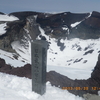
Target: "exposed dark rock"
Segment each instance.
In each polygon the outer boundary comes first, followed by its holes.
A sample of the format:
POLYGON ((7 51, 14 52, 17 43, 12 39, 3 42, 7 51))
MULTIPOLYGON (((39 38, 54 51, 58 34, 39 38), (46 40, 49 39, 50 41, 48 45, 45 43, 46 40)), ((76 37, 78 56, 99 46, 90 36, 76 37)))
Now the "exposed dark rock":
POLYGON ((100 81, 100 74, 99 76, 100 72, 100 54, 98 57, 98 60, 93 72, 92 71, 91 78, 92 78, 98 81, 100 81))
POLYGON ((26 17, 33 16, 37 16, 36 22, 44 29, 45 33, 45 34, 50 35, 53 37, 57 38, 62 37, 66 37, 68 34, 70 28, 71 30, 71 24, 82 20, 86 18, 88 18, 86 17, 90 14, 88 13, 78 14, 74 13, 66 12, 55 14, 46 13, 34 12, 30 11, 27 11, 23 12, 17 12, 11 13, 8 15, 13 15, 17 17, 21 20, 25 20, 28 18, 26 17), (64 28, 69 28, 67 29, 62 29, 64 28))
POLYGON ((46 40, 45 36, 39 35, 39 36, 41 39, 42 40, 46 40))
POLYGON ((42 27, 46 26, 50 26, 51 28, 56 27, 62 26, 63 25, 67 25, 69 28, 71 24, 84 19, 85 18, 89 15, 89 13, 79 14, 67 12, 63 12, 63 13, 54 14, 50 15, 52 16, 46 17, 43 19, 38 18, 37 21, 42 27))
POLYGON ((3 72, 6 73, 4 72, 8 73, 12 68, 12 66, 6 64, 4 59, 0 58, 0 72, 3 72))
POLYGON ((39 23, 44 30, 45 32, 45 34, 49 34, 50 35, 51 33, 52 37, 58 38, 61 37, 67 37, 69 30, 65 29, 67 30, 63 30, 63 26, 65 28, 71 29, 71 24, 82 20, 88 16, 89 14, 90 13, 78 14, 68 12, 64 12, 64 13, 53 14, 50 16, 43 18, 41 18, 37 17, 37 23, 39 23))
POLYGON ((57 45, 60 46, 60 50, 63 51, 65 47, 63 42, 62 44, 60 41, 62 39, 58 39, 57 45))
POLYGON ((27 64, 22 67, 18 68, 14 68, 8 72, 9 74, 16 75, 22 77, 26 77, 31 78, 31 65, 29 64, 27 64))
POLYGON ((0 14, 5 15, 3 12, 0 12, 0 14))
POLYGON ((57 52, 54 53, 57 54, 57 52))
POLYGON ((74 60, 72 59, 71 59, 66 62, 70 62, 74 60))
POLYGON ((0 72, 6 73, 9 74, 16 75, 20 77, 24 77, 31 78, 31 65, 29 64, 24 65, 23 67, 19 67, 15 68, 11 66, 6 64, 4 60, 0 58, 0 64, 1 68, 0 66, 0 72))
POLYGON ((86 60, 85 59, 83 63, 86 63, 88 61, 86 60))
POLYGON ((80 23, 77 27, 75 27, 71 30, 70 31, 69 38, 75 38, 75 37, 83 39, 92 39, 90 38, 95 39, 96 39, 100 37, 100 13, 96 12, 92 12, 92 15, 88 18, 87 18, 80 23))
POLYGON ((5 60, 0 58, 0 68, 3 66, 5 66, 5 60))
POLYGON ((95 50, 90 50, 86 52, 82 55, 92 54, 91 53, 95 50))
POLYGON ((45 18, 45 16, 49 16, 53 14, 39 12, 31 11, 24 11, 22 12, 13 12, 8 15, 12 15, 17 17, 21 20, 25 19, 30 16, 37 15, 38 15, 39 18, 45 18))
POLYGON ((80 61, 84 58, 79 58, 81 59, 76 59, 73 63, 81 62, 80 61))
POLYGON ((27 16, 25 29, 28 30, 28 34, 30 34, 30 35, 33 41, 34 40, 35 40, 38 35, 40 34, 39 25, 36 21, 36 18, 33 16, 29 16, 28 18, 27 16))
POLYGON ((82 50, 81 46, 75 43, 76 44, 72 45, 72 49, 77 48, 78 51, 81 51, 82 50))
POLYGON ((100 50, 97 52, 100 53, 100 50))
POLYGON ((80 47, 76 50, 81 51, 83 49, 80 47))
POLYGON ((88 50, 89 49, 89 45, 88 47, 85 47, 84 51, 88 50))

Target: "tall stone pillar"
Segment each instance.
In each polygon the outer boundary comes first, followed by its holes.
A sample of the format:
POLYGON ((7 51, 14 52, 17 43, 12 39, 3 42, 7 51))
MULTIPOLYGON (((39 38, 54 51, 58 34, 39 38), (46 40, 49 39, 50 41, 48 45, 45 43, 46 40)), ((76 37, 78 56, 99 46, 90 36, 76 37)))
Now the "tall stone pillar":
POLYGON ((32 62, 32 91, 33 91, 41 95, 43 95, 46 91, 46 73, 47 59, 47 50, 48 42, 43 40, 36 40, 32 42, 31 45, 31 52, 32 58, 31 56, 32 62))

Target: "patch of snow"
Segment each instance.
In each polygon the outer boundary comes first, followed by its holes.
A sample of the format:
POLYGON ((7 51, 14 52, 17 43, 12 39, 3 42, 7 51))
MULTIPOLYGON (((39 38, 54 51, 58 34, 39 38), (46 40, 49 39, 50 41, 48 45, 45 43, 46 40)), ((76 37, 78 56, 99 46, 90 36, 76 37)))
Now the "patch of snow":
POLYGON ((49 40, 49 36, 46 35, 44 30, 39 26, 39 30, 40 30, 42 36, 44 36, 47 40, 48 42, 49 40))
POLYGON ((6 28, 6 23, 2 23, 4 24, 0 24, 0 35, 2 35, 6 33, 5 26, 6 28))
POLYGON ((5 60, 6 64, 9 64, 14 67, 20 67, 25 65, 26 63, 16 59, 14 57, 15 54, 14 53, 10 53, 2 50, 0 50, 0 58, 6 59, 5 60))
POLYGON ((51 34, 53 31, 55 30, 51 30, 51 34))
POLYGON ((80 22, 76 22, 72 24, 71 25, 72 28, 76 27, 76 26, 82 22, 81 20, 80 22))
POLYGON ((88 17, 88 18, 91 17, 92 13, 91 11, 90 14, 88 17))
POLYGON ((13 41, 15 42, 11 42, 13 43, 11 44, 13 49, 21 56, 18 58, 20 61, 25 61, 27 63, 31 63, 31 43, 29 41, 29 48, 25 49, 27 48, 24 48, 24 45, 23 47, 19 41, 13 41))
POLYGON ((100 96, 100 91, 98 91, 98 95, 100 96))
POLYGON ((27 32, 25 33, 29 33, 29 30, 25 28, 23 29, 27 32))
POLYGON ((71 79, 86 79, 90 78, 91 72, 93 71, 90 69, 86 69, 88 70, 84 69, 72 67, 68 67, 58 66, 52 66, 48 65, 47 68, 47 72, 51 71, 55 71, 61 74, 70 78, 71 79))
POLYGON ((62 27, 63 30, 68 30, 68 28, 66 27, 62 27))
POLYGON ((64 13, 64 15, 67 15, 67 13, 64 13))
POLYGON ((18 18, 14 16, 4 15, 0 15, 0 21, 11 21, 20 20, 18 18))
POLYGON ((70 93, 66 90, 63 90, 56 87, 52 86, 51 85, 48 81, 46 84, 46 93, 42 96, 32 91, 32 86, 31 79, 18 77, 16 76, 6 74, 0 73, 0 100, 85 100, 82 97, 76 96, 70 93))
POLYGON ((38 15, 34 15, 35 21, 37 19, 38 15))

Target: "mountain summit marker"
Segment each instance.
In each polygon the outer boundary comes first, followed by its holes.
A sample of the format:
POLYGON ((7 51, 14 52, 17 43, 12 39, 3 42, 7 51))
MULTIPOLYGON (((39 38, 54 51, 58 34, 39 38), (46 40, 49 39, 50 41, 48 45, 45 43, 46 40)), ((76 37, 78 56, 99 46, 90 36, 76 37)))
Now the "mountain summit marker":
POLYGON ((36 40, 32 42, 31 45, 31 52, 32 58, 31 56, 32 64, 32 91, 33 91, 41 95, 43 95, 46 91, 46 73, 47 59, 47 48, 48 42, 43 40, 36 40))

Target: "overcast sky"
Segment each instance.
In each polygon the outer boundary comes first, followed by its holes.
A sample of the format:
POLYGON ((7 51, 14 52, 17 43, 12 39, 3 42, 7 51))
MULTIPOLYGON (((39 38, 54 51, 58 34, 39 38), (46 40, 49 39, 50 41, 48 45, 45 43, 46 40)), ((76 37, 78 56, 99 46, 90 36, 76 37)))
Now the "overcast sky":
POLYGON ((82 13, 87 12, 96 11, 100 12, 100 0, 1 0, 0 3, 0 12, 7 13, 22 11, 31 11, 46 12, 67 12, 69 11, 75 13, 82 13))

